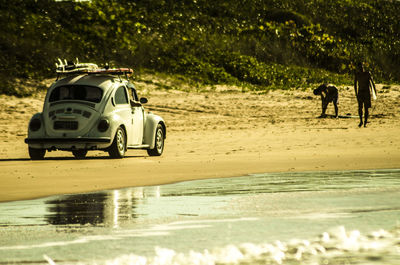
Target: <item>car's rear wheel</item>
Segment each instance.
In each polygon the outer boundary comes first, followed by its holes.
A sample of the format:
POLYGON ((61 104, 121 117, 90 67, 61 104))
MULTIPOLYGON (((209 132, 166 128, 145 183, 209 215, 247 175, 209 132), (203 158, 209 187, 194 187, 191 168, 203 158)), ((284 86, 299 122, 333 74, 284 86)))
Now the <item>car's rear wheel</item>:
POLYGON ((79 149, 81 150, 73 150, 72 153, 73 154, 75 158, 80 159, 82 159, 86 157, 88 151, 83 149, 79 149))
POLYGON ((43 160, 46 152, 46 149, 40 149, 29 147, 28 146, 29 155, 32 160, 43 160))
POLYGON ((161 124, 158 124, 156 131, 155 138, 155 144, 153 149, 148 149, 147 151, 148 155, 153 156, 159 156, 163 153, 164 147, 164 139, 165 139, 164 135, 164 130, 161 124))
POLYGON ((110 147, 109 146, 108 152, 111 158, 123 158, 125 154, 126 148, 126 138, 125 131, 120 127, 119 127, 116 132, 113 142, 110 147))

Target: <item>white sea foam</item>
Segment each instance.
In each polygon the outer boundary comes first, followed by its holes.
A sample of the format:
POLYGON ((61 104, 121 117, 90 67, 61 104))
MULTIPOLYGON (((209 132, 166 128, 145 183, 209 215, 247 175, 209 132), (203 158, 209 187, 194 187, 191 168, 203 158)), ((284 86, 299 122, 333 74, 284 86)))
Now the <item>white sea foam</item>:
POLYGON ((344 227, 340 226, 322 234, 314 240, 303 240, 293 239, 286 243, 278 241, 271 243, 259 244, 245 243, 238 245, 230 245, 220 248, 209 250, 203 250, 202 252, 190 251, 187 253, 180 253, 171 249, 156 247, 154 257, 146 257, 133 254, 123 255, 111 260, 96 261, 79 264, 134 265, 200 265, 259 264, 310 264, 314 265, 319 264, 383 264, 400 264, 400 227, 391 232, 383 230, 375 231, 367 235, 363 235, 357 230, 347 231, 344 227))

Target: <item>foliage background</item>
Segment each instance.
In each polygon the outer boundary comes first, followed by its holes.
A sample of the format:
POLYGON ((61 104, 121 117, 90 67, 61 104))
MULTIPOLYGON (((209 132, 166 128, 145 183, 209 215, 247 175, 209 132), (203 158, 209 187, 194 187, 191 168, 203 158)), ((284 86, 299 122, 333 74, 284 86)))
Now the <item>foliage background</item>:
POLYGON ((398 16, 400 9, 400 1, 390 0, 241 0, 210 1, 206 0, 102 0, 80 1, 28 0, 0 0, 0 66, 1 93, 23 96, 31 92, 15 90, 15 80, 28 80, 54 76, 55 63, 58 57, 73 60, 77 57, 82 61, 132 67, 139 72, 143 70, 173 74, 200 84, 234 84, 256 90, 264 90, 276 88, 304 88, 323 82, 351 85, 355 62, 364 61, 378 82, 400 82, 400 23, 398 16))

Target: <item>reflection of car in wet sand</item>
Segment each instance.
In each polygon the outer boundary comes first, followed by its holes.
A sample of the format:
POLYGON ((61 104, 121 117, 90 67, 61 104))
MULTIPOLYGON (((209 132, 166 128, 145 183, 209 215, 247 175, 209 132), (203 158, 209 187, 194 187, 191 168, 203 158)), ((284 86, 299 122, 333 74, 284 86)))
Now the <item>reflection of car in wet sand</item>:
POLYGON ((127 149, 146 149, 150 156, 159 156, 163 153, 166 128, 164 120, 159 116, 145 111, 142 105, 148 102, 146 98, 138 98, 135 87, 129 80, 128 76, 133 72, 129 68, 108 69, 99 69, 95 64, 66 64, 60 63, 57 67, 57 74, 67 75, 65 78, 58 80, 48 89, 42 112, 34 114, 29 123, 28 130, 28 136, 25 140, 29 147, 29 154, 32 159, 43 159, 46 151, 62 150, 71 151, 76 158, 84 158, 89 150, 106 150, 112 158, 123 158, 127 149))

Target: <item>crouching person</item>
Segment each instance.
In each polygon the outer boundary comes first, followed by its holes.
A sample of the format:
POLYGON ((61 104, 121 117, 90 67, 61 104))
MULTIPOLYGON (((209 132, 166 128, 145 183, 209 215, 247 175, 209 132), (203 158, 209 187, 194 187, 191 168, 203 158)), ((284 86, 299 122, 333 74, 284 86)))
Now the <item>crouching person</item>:
POLYGON ((335 112, 335 116, 337 119, 338 115, 338 97, 339 97, 338 93, 338 89, 334 85, 330 84, 322 84, 317 88, 313 91, 314 95, 319 95, 321 96, 322 106, 322 113, 320 117, 326 117, 326 111, 328 104, 332 102, 334 106, 335 112))

